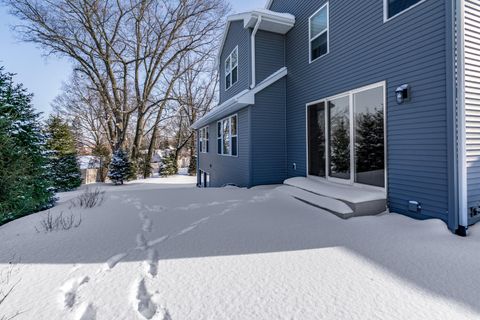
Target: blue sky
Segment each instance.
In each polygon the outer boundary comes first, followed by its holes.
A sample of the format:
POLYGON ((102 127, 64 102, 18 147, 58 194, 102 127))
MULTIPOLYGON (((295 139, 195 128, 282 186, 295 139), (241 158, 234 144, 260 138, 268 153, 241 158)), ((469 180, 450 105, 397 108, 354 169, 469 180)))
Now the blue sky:
MULTIPOLYGON (((67 59, 60 59, 54 56, 50 57, 43 56, 42 50, 31 44, 23 43, 17 40, 10 27, 16 24, 16 20, 8 14, 6 8, 0 6, 0 65, 4 66, 7 71, 17 74, 15 80, 22 83, 34 96, 33 103, 37 110, 47 113, 51 110, 50 103, 58 94, 62 86, 62 82, 67 80, 70 75, 71 66, 67 59)), ((240 12, 252 9, 264 7, 266 0, 230 0, 232 6, 233 12, 240 12)))

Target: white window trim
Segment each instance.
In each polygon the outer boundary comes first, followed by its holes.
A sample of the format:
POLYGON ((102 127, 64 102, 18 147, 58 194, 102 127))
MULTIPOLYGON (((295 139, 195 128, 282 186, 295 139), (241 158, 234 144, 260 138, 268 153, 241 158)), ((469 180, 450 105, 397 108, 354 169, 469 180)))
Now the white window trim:
POLYGON ((239 60, 238 45, 237 45, 225 60, 224 65, 224 77, 225 87, 225 91, 227 91, 233 87, 239 80, 239 60), (237 55, 237 59, 236 66, 232 66, 232 61, 231 57, 235 51, 237 55), (237 69, 237 78, 236 82, 232 82, 233 80, 232 75, 234 67, 238 68, 237 69), (227 73, 226 70, 225 66, 228 59, 230 59, 230 73, 227 73), (226 79, 228 74, 230 74, 230 80, 231 84, 228 88, 226 79))
POLYGON ((216 147, 218 156, 219 155, 229 157, 238 157, 239 152, 238 151, 239 147, 238 130, 239 130, 238 125, 239 121, 238 118, 238 114, 233 114, 229 116, 218 121, 217 122, 216 132, 217 138, 217 143, 216 147), (223 142, 223 121, 228 119, 229 123, 229 134, 230 140, 229 142, 230 146, 230 150, 229 154, 225 154, 223 148, 224 147, 223 142), (232 155, 232 138, 236 136, 237 140, 236 151, 236 155, 232 155), (235 135, 232 135, 232 118, 235 117, 237 122, 236 125, 237 131, 235 135), (221 153, 218 153, 218 143, 219 139, 221 142, 221 153), (221 134, 222 135, 218 136, 218 127, 219 123, 221 126, 221 134))
MULTIPOLYGON (((324 181, 329 181, 344 184, 363 187, 384 191, 388 195, 388 171, 387 126, 387 82, 385 81, 380 82, 368 85, 345 92, 332 96, 320 99, 306 104, 305 115, 305 124, 306 162, 306 173, 308 177, 324 181), (309 162, 308 133, 308 111, 310 106, 320 103, 324 103, 326 108, 329 101, 348 96, 350 100, 350 119, 353 119, 353 95, 359 93, 376 88, 383 88, 384 118, 384 148, 385 178, 384 187, 373 186, 354 182, 354 161, 354 157, 351 157, 350 162, 351 170, 350 175, 350 179, 340 179, 329 176, 329 153, 327 151, 325 157, 325 168, 326 176, 325 178, 309 175, 309 162)), ((329 128, 327 111, 325 115, 325 128, 326 132, 325 149, 328 150, 329 146, 328 141, 328 134, 329 128)), ((351 120, 350 125, 350 132, 352 138, 353 136, 353 123, 351 120)), ((354 147, 351 143, 350 150, 352 156, 354 153, 354 147)))
POLYGON ((309 17, 309 22, 308 26, 309 30, 309 62, 310 64, 326 56, 330 53, 330 34, 329 29, 330 21, 329 6, 329 2, 326 2, 325 4, 309 17), (312 18, 325 8, 326 6, 327 12, 327 28, 322 32, 317 35, 313 38, 312 39, 311 28, 311 22, 312 18), (326 31, 327 33, 327 52, 323 55, 313 60, 312 59, 312 42, 319 37, 325 33, 326 31))
POLYGON ((199 130, 200 137, 199 138, 201 148, 198 149, 200 149, 200 153, 208 153, 210 148, 209 143, 209 128, 207 125, 199 130), (203 138, 202 136, 204 135, 205 137, 203 138))
POLYGON ((383 0, 384 2, 384 23, 385 23, 407 12, 413 9, 418 6, 427 1, 428 0, 422 0, 419 2, 411 6, 404 10, 389 18, 388 15, 388 0, 383 0))

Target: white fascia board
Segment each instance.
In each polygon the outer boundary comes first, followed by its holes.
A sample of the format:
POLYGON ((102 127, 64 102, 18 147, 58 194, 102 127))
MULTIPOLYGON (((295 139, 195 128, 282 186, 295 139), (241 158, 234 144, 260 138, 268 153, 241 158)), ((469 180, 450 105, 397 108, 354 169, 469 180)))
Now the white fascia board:
MULTIPOLYGON (((281 34, 285 34, 294 26, 295 22, 295 18, 293 15, 286 13, 279 13, 263 9, 258 9, 253 11, 232 15, 227 18, 227 22, 219 48, 217 56, 216 61, 217 66, 220 67, 220 59, 226 39, 232 21, 244 21, 244 28, 253 28, 255 25, 260 15, 264 21, 278 26, 277 27, 266 31, 276 32, 281 34)), ((260 31, 262 28, 260 25, 260 31)))
POLYGON ((254 102, 244 98, 249 92, 250 90, 246 89, 235 96, 226 101, 209 112, 201 118, 194 123, 191 127, 194 129, 198 129, 222 116, 226 111, 228 112, 236 106, 238 105, 242 105, 242 107, 255 103, 254 102))
POLYGON ((192 129, 197 130, 208 124, 235 112, 240 110, 249 105, 255 105, 255 95, 266 88, 287 75, 288 71, 285 66, 274 73, 259 84, 254 88, 250 90, 246 89, 235 96, 226 101, 222 104, 218 106, 198 120, 191 126, 192 129))

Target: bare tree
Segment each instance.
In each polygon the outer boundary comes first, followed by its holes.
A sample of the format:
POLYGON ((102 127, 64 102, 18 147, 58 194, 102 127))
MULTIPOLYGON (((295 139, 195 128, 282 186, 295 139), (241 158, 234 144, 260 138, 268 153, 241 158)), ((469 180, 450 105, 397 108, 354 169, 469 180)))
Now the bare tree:
POLYGON ((207 57, 200 59, 180 77, 174 89, 174 93, 175 101, 178 105, 176 115, 172 120, 172 125, 174 136, 175 158, 178 159, 179 154, 183 149, 188 148, 191 161, 195 161, 195 150, 196 142, 194 132, 191 127, 195 121, 204 115, 216 105, 218 77, 214 61, 211 59, 212 54, 207 57))
POLYGON ((145 129, 152 113, 158 119, 158 111, 169 98, 171 83, 175 81, 171 76, 172 66, 177 64, 186 54, 203 52, 209 49, 223 24, 223 19, 230 8, 224 0, 41 0, 3 0, 11 8, 11 13, 22 20, 22 24, 16 27, 23 40, 37 44, 44 48, 47 54, 57 54, 69 57, 74 61, 76 71, 84 76, 90 83, 91 89, 97 94, 98 104, 102 106, 107 115, 103 125, 114 148, 125 146, 132 119, 134 119, 132 138, 132 157, 136 159, 145 134, 145 129))

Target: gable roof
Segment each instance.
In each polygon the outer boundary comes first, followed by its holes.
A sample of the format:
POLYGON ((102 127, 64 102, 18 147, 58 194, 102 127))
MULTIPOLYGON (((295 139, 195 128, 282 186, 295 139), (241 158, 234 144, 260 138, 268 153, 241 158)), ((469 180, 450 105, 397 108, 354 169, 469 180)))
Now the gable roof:
POLYGON ((285 34, 295 25, 295 18, 293 15, 286 13, 280 13, 264 9, 257 9, 255 10, 232 15, 227 18, 227 22, 217 57, 217 66, 219 66, 220 58, 228 33, 231 23, 235 21, 243 21, 244 28, 254 28, 259 18, 261 17, 261 22, 258 29, 281 34, 285 34))
POLYGON ((209 112, 194 123, 191 127, 196 130, 201 128, 210 123, 234 113, 249 105, 255 105, 255 95, 284 77, 288 74, 287 68, 283 67, 268 77, 252 89, 247 89, 226 101, 209 112))

